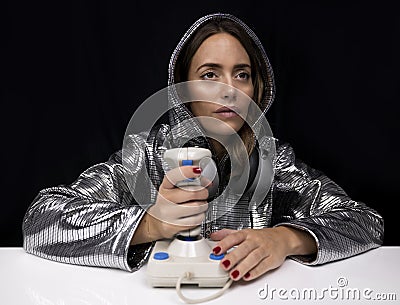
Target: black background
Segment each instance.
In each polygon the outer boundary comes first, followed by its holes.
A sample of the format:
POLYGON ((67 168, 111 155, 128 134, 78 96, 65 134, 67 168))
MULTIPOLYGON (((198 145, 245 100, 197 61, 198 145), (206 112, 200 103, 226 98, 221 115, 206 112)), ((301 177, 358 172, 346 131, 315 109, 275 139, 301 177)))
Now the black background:
POLYGON ((182 35, 193 22, 205 14, 216 12, 232 13, 243 20, 256 32, 269 55, 276 76, 277 98, 268 115, 275 136, 292 144, 298 157, 313 167, 318 168, 344 188, 353 199, 365 202, 385 217, 385 245, 400 245, 400 239, 396 231, 396 215, 394 211, 399 202, 397 143, 399 139, 399 92, 400 16, 395 6, 381 2, 368 3, 364 1, 333 2, 273 1, 227 1, 174 3, 97 1, 60 2, 10 1, 0 10, 1 42, 0 75, 1 101, 1 174, 0 246, 22 246, 21 224, 24 212, 42 188, 71 183, 84 170, 93 164, 104 161, 121 146, 126 127, 137 106, 152 94, 166 86, 168 61, 171 53, 182 35))

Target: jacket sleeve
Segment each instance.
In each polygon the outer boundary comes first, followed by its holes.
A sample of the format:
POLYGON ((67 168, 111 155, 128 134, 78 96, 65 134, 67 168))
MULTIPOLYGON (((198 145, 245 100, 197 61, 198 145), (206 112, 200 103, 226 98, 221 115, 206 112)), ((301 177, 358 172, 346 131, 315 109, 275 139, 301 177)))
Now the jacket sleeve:
POLYGON ((94 266, 117 268, 129 271, 133 271, 141 267, 151 249, 152 243, 130 246, 131 239, 145 211, 143 207, 138 204, 131 191, 139 188, 142 199, 151 197, 146 195, 146 188, 137 184, 135 179, 127 179, 127 177, 147 176, 145 172, 146 168, 141 160, 145 159, 145 150, 138 148, 129 161, 135 165, 133 173, 123 166, 120 151, 111 156, 108 161, 91 167, 81 174, 75 182, 68 186, 64 185, 48 188, 40 191, 26 212, 22 225, 24 241, 23 246, 26 251, 33 254, 44 258, 66 263, 94 266))
POLYGON ((315 239, 318 249, 316 256, 311 257, 301 256, 295 256, 291 258, 306 264, 315 265, 346 258, 380 246, 383 242, 383 219, 378 212, 370 208, 366 204, 352 200, 338 185, 321 172, 308 166, 301 161, 296 159, 293 150, 287 143, 277 148, 276 170, 274 192, 274 202, 272 224, 276 226, 285 225, 308 231, 315 239))

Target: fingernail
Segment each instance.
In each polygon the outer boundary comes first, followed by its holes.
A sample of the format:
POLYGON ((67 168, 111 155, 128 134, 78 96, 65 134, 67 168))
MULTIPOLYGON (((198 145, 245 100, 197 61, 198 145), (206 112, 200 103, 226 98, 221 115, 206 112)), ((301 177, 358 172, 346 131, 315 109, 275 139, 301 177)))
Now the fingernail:
POLYGON ((239 271, 238 270, 234 270, 231 274, 231 276, 234 278, 232 279, 236 279, 239 275, 239 271))
POLYGON ((221 250, 222 249, 218 246, 216 246, 212 251, 215 253, 213 254, 218 254, 221 250))
POLYGON ((230 261, 228 260, 226 260, 221 263, 223 264, 225 268, 228 268, 230 264, 230 261))
POLYGON ((201 170, 202 171, 200 167, 194 167, 193 170, 193 172, 197 174, 201 174, 201 170))
POLYGON ((250 273, 248 272, 244 275, 244 279, 245 277, 246 279, 250 277, 250 273))

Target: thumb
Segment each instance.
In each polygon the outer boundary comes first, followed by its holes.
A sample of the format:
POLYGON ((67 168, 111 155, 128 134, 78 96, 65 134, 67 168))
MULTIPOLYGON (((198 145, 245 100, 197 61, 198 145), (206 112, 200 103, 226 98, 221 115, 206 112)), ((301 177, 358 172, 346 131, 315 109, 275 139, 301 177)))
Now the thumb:
POLYGON ((228 235, 232 233, 237 231, 238 230, 227 229, 224 229, 211 233, 210 238, 215 241, 217 241, 221 240, 227 236, 228 235))

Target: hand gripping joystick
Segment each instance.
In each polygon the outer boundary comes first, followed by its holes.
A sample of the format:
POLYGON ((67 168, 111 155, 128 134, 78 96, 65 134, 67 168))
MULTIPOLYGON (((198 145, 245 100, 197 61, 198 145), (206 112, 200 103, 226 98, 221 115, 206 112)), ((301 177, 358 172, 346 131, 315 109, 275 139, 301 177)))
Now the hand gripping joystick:
MULTIPOLYGON (((164 160, 171 169, 182 166, 196 166, 201 168, 203 172, 203 175, 211 181, 216 177, 216 169, 211 158, 211 153, 208 149, 195 147, 184 147, 182 148, 176 148, 165 151, 164 156, 164 160)), ((177 236, 178 239, 189 241, 193 241, 198 239, 202 228, 199 226, 188 230, 180 232, 177 236)), ((200 178, 191 178, 178 182, 177 186, 188 191, 202 188, 200 178)))

